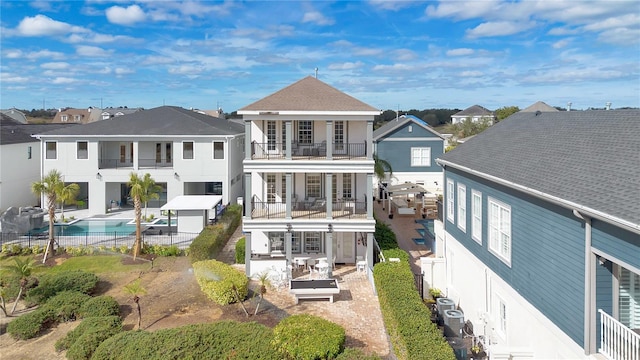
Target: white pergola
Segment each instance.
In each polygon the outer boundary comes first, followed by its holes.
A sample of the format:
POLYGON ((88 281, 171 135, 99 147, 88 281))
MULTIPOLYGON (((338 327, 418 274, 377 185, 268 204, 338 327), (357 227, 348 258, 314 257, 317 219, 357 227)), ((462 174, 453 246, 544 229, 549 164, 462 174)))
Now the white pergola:
POLYGON ((207 225, 208 221, 214 219, 217 215, 217 206, 222 203, 222 196, 216 195, 182 195, 174 198, 161 207, 161 210, 166 210, 169 214, 169 225, 171 222, 171 211, 176 211, 178 216, 177 225, 178 232, 187 232, 191 233, 200 232, 207 225))
POLYGON ((384 193, 387 195, 386 197, 388 201, 388 213, 390 218, 392 217, 391 210, 391 206, 392 200, 399 209, 404 208, 408 208, 406 201, 400 201, 397 196, 405 195, 408 199, 409 195, 411 195, 424 194, 430 193, 421 185, 415 183, 407 182, 402 184, 389 185, 383 188, 384 193), (392 199, 393 196, 396 196, 396 199, 392 199))

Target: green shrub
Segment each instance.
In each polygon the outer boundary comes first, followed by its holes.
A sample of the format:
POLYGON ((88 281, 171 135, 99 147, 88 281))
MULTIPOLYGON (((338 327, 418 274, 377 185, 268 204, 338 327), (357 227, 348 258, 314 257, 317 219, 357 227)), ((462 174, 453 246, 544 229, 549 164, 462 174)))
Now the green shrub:
POLYGON ((383 254, 384 256, 387 261, 391 258, 398 258, 402 261, 405 262, 409 262, 410 258, 409 254, 404 250, 400 248, 397 248, 393 249, 383 250, 383 254))
POLYGON ((273 338, 273 332, 268 327, 254 322, 241 323, 230 321, 222 321, 213 323, 192 325, 177 328, 157 330, 153 332, 139 331, 129 331, 120 333, 108 339, 98 346, 91 360, 139 359, 281 359, 270 345, 273 338))
POLYGON ((452 349, 445 340, 436 325, 432 323, 430 310, 424 305, 416 288, 413 275, 408 261, 403 260, 396 263, 387 262, 375 264, 373 273, 379 301, 386 329, 394 349, 395 354, 398 359, 418 359, 451 360, 455 359, 452 349))
POLYGON ((244 300, 248 293, 248 286, 249 280, 244 273, 237 270, 225 263, 214 260, 206 260, 193 263, 193 268, 199 285, 201 289, 210 299, 219 304, 226 305, 237 301, 234 286, 237 291, 241 300, 244 300))
POLYGON ((56 273, 52 273, 44 274, 39 280, 38 286, 28 291, 27 296, 29 300, 39 304, 54 296, 58 293, 63 291, 72 290, 79 291, 86 294, 92 293, 98 281, 98 277, 94 274, 81 270, 72 270, 70 271, 64 271, 56 273))
POLYGON ((211 259, 217 256, 229 239, 235 230, 239 226, 241 219, 241 211, 242 207, 238 205, 231 205, 226 208, 224 213, 216 224, 208 226, 194 239, 189 247, 188 252, 190 259, 192 263, 199 261, 211 259))
POLYGON ((143 248, 143 253, 150 254, 154 254, 160 256, 177 256, 182 255, 182 251, 178 247, 177 245, 162 245, 158 244, 150 245, 144 243, 143 248))
POLYGON ((340 354, 334 360, 381 360, 382 358, 376 355, 368 355, 363 351, 359 349, 351 348, 347 348, 340 354))
POLYGON ((283 357, 290 359, 312 360, 319 359, 332 359, 342 352, 346 338, 345 331, 341 326, 319 317, 306 314, 288 316, 273 328, 274 337, 273 344, 283 357))
POLYGON ((380 247, 382 251, 383 250, 398 248, 397 238, 395 234, 389 226, 382 222, 376 221, 375 230, 374 236, 380 247))
POLYGON ((89 300, 92 296, 74 290, 60 292, 50 299, 42 306, 52 309, 55 316, 54 320, 58 322, 63 322, 73 320, 79 317, 78 315, 84 303, 89 300))
POLYGON ((93 297, 85 302, 81 308, 79 312, 79 316, 83 318, 95 317, 116 316, 120 316, 120 305, 113 297, 104 295, 105 296, 101 296, 93 297))
POLYGON ((235 262, 238 264, 245 264, 245 260, 246 248, 245 250, 246 242, 246 238, 242 236, 237 242, 235 246, 235 262))
POLYGON ((68 350, 66 355, 67 359, 73 360, 90 359, 96 348, 104 341, 112 336, 116 335, 122 331, 122 321, 119 316, 104 316, 102 317, 94 317, 83 320, 77 327, 55 343, 55 348, 57 351, 68 350))
POLYGON ((53 310, 49 308, 42 308, 16 318, 7 325, 7 331, 14 339, 23 340, 30 339, 38 336, 43 329, 46 328, 48 323, 52 322, 55 316, 53 310))

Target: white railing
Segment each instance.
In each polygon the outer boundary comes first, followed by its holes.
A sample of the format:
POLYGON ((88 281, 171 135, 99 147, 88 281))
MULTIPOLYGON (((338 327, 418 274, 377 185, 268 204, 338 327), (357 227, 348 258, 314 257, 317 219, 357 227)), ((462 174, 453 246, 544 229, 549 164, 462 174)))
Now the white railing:
POLYGON ((600 309, 599 309, 601 324, 600 353, 610 360, 640 360, 640 335, 636 333, 600 309))

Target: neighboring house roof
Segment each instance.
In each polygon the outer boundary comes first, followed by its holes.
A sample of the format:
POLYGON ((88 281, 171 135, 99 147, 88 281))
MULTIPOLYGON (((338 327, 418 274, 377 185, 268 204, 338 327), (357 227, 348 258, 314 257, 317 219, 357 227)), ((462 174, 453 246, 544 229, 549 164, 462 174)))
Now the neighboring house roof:
POLYGON ((377 141, 391 132, 397 129, 402 127, 408 123, 413 123, 421 127, 443 139, 445 138, 425 122, 422 120, 412 115, 402 115, 396 120, 391 120, 386 123, 382 126, 373 132, 373 140, 377 141))
POLYGON ((25 124, 27 123, 27 119, 25 114, 19 110, 15 108, 12 108, 8 109, 4 109, 0 110, 0 114, 1 113, 21 123, 25 124))
POLYGON ((258 111, 263 112, 292 111, 300 111, 304 112, 315 111, 321 112, 334 111, 358 111, 375 112, 379 113, 379 110, 313 77, 308 76, 264 98, 242 108, 238 110, 239 114, 258 111))
POLYGON ((144 110, 141 108, 121 108, 123 107, 115 108, 110 107, 108 108, 103 108, 100 114, 101 115, 100 119, 102 119, 107 114, 109 118, 130 114, 139 111, 144 110))
POLYGON ((538 111, 543 112, 558 112, 559 110, 541 101, 539 101, 522 110, 520 111, 523 112, 534 112, 534 113, 538 111))
POLYGON ((452 117, 456 117, 477 116, 494 116, 494 113, 487 109, 479 105, 474 105, 466 109, 452 115, 452 117))
POLYGON ((100 119, 100 110, 90 107, 85 109, 70 108, 60 109, 55 115, 52 123, 79 123, 86 124, 100 119), (64 118, 66 115, 66 121, 64 118), (79 117, 79 119, 75 118, 79 117))
POLYGON ((496 124, 441 157, 438 162, 526 192, 586 212, 588 216, 599 217, 640 233, 640 109, 628 110, 600 110, 561 112, 519 112, 496 124))
POLYGON ((76 124, 24 124, 17 121, 4 114, 0 114, 0 145, 5 145, 34 142, 38 142, 38 140, 33 138, 32 135, 37 133, 50 131, 75 125, 76 124))
POLYGON ((139 137, 148 136, 188 136, 211 135, 235 135, 244 134, 244 126, 230 121, 194 112, 183 108, 171 106, 162 106, 152 109, 139 111, 131 114, 115 117, 107 121, 99 121, 80 126, 53 131, 40 135, 44 137, 51 136, 135 136, 139 137))

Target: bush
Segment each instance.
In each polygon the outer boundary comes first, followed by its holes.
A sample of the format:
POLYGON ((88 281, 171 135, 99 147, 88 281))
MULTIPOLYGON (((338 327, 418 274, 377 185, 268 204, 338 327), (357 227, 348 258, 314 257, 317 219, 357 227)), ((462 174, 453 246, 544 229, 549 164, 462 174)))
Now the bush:
POLYGON ((120 316, 120 305, 113 297, 109 296, 98 296, 90 299, 85 302, 81 308, 79 312, 79 316, 83 318, 95 317, 116 316, 120 316))
POLYGON ((376 264, 373 273, 384 322, 396 355, 397 359, 418 359, 451 360, 455 359, 452 349, 445 340, 437 326, 430 321, 431 315, 430 311, 422 302, 415 285, 413 274, 407 261, 403 260, 396 263, 385 262, 376 264))
POLYGON ((70 290, 72 291, 66 291, 60 292, 48 300, 43 306, 52 309, 55 316, 54 320, 57 322, 63 322, 73 320, 79 317, 80 310, 85 302, 92 298, 88 295, 78 291, 70 290))
POLYGON ((42 308, 16 318, 7 325, 7 331, 14 339, 23 340, 30 339, 38 336, 43 329, 46 328, 48 323, 51 322, 54 317, 53 310, 48 308, 42 308))
POLYGON ((55 343, 55 348, 57 351, 68 350, 66 355, 69 360, 90 359, 96 348, 104 341, 112 336, 116 335, 122 331, 122 321, 119 316, 104 316, 102 317, 94 317, 83 320, 77 327, 55 343))
POLYGON ((267 359, 281 359, 270 345, 273 338, 273 332, 268 327, 254 322, 241 323, 230 321, 223 321, 214 323, 191 325, 177 328, 157 330, 153 332, 139 331, 129 331, 120 333, 108 339, 98 346, 91 360, 134 359, 267 359))
POLYGON ((39 280, 39 285, 26 293, 30 301, 40 304, 62 291, 73 290, 88 294, 93 291, 98 281, 98 277, 94 274, 81 270, 74 270, 70 271, 65 271, 57 273, 52 273, 44 274, 39 280))
POLYGON ((193 268, 199 285, 202 291, 213 301, 221 305, 226 305, 237 301, 234 289, 235 286, 242 302, 248 294, 248 286, 249 280, 245 274, 224 263, 214 260, 206 260, 193 263, 193 268))
POLYGON ((229 205, 226 209, 217 224, 208 226, 194 239, 189 247, 188 252, 192 263, 213 258, 220 252, 240 223, 241 219, 241 213, 242 207, 239 205, 229 205))
POLYGON ((245 260, 246 248, 245 250, 246 243, 246 239, 247 238, 243 237, 237 241, 235 248, 235 262, 238 264, 245 264, 245 260))
POLYGON ((383 250, 398 248, 397 238, 396 235, 389 226, 382 222, 376 221, 375 230, 374 236, 380 247, 382 251, 383 250))
POLYGON ((142 252, 148 254, 153 254, 164 257, 171 256, 177 256, 182 255, 182 251, 178 247, 177 245, 158 245, 160 244, 149 245, 145 243, 143 246, 142 252))
POLYGON ((347 348, 340 354, 334 359, 339 360, 381 360, 382 358, 376 355, 369 355, 363 352, 362 350, 353 348, 347 348))
POLYGON ((319 317, 305 314, 291 316, 281 321, 273 330, 274 335, 273 345, 280 353, 284 358, 293 359, 309 360, 322 359, 332 359, 342 352, 346 338, 345 331, 341 326, 319 317))

